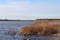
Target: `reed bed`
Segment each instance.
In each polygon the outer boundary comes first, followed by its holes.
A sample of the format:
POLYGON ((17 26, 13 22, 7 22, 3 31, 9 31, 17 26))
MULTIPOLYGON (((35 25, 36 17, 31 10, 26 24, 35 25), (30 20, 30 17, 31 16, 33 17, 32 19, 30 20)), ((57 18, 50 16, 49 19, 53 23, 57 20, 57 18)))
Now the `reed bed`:
POLYGON ((51 35, 59 33, 58 32, 59 29, 60 31, 60 25, 56 24, 43 23, 38 23, 28 26, 24 27, 19 30, 19 34, 28 35, 51 35))

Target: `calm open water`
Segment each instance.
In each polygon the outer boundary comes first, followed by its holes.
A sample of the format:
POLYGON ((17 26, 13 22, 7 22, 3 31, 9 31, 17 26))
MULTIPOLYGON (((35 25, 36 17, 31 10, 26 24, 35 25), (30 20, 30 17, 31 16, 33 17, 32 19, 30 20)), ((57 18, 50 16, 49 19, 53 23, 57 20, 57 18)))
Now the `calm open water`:
POLYGON ((0 21, 0 40, 22 40, 24 38, 28 38, 32 40, 60 40, 60 36, 38 36, 34 35, 30 36, 19 35, 18 33, 15 35, 6 35, 6 32, 11 31, 17 31, 23 27, 26 26, 34 24, 34 22, 26 22, 14 21, 0 21))

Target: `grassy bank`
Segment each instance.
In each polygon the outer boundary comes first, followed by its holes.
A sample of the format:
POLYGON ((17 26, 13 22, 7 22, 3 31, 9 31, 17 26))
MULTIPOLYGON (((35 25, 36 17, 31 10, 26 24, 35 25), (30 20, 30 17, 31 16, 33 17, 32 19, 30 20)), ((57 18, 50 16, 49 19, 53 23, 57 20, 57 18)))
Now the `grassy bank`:
POLYGON ((38 24, 34 24, 29 26, 23 27, 20 31, 19 29, 19 34, 28 35, 51 35, 59 33, 58 32, 59 29, 60 31, 60 25, 56 24, 42 23, 44 24, 40 23, 36 23, 38 24))
POLYGON ((60 22, 60 19, 37 19, 34 21, 38 23, 39 22, 60 22))

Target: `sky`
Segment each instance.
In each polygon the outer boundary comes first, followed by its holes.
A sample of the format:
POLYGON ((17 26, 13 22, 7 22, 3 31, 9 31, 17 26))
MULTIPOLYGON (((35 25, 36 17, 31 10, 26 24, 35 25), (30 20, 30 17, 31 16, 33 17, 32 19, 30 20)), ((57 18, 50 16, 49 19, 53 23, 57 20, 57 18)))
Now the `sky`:
POLYGON ((60 0, 0 0, 0 19, 15 19, 28 20, 41 19, 48 19, 46 18, 50 19, 54 19, 52 18, 57 19, 55 18, 60 19, 60 0))

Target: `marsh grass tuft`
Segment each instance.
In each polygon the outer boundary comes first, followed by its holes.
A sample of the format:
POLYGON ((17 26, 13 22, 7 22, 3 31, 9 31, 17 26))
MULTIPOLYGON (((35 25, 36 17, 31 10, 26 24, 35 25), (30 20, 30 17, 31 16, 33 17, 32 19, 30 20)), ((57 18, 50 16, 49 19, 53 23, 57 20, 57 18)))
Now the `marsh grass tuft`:
POLYGON ((42 23, 36 23, 38 24, 34 24, 29 26, 23 27, 20 31, 19 29, 19 34, 28 35, 48 35, 57 34, 58 32, 58 27, 60 27, 60 25, 54 24, 45 23, 41 24, 42 23))

